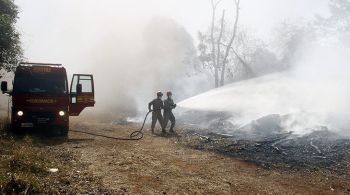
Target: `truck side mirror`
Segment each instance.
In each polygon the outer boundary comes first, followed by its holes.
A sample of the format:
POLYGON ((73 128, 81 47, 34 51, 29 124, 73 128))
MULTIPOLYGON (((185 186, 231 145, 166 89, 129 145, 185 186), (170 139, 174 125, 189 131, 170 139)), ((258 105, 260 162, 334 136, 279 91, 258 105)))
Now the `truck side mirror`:
POLYGON ((82 84, 77 84, 76 88, 77 94, 81 94, 82 92, 82 84))
POLYGON ((8 91, 8 85, 6 81, 2 81, 1 84, 1 91, 4 93, 8 91))

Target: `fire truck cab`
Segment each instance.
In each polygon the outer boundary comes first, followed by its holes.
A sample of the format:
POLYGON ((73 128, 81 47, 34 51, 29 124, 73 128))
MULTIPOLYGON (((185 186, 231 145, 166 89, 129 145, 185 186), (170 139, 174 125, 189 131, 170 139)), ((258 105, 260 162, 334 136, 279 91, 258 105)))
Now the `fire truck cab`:
POLYGON ((1 88, 2 92, 8 94, 12 97, 11 116, 11 129, 15 132, 23 132, 27 129, 39 128, 48 130, 59 129, 62 136, 67 136, 69 129, 69 116, 77 116, 87 107, 92 107, 95 105, 94 90, 94 84, 93 75, 89 74, 74 74, 70 86, 70 90, 68 90, 68 83, 66 69, 60 64, 32 63, 21 63, 16 69, 13 82, 13 89, 9 91, 7 81, 1 82, 1 88))

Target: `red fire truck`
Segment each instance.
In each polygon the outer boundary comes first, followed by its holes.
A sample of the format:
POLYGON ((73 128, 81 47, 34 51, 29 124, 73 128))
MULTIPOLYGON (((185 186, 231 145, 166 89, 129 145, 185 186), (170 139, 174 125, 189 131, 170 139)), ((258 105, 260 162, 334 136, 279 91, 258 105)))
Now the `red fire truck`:
POLYGON ((70 90, 68 90, 68 85, 66 69, 60 64, 32 63, 21 63, 16 69, 13 84, 13 89, 8 91, 8 85, 6 81, 1 82, 1 89, 3 93, 9 94, 12 98, 11 126, 14 132, 22 132, 26 129, 38 128, 50 130, 59 129, 60 135, 67 136, 69 129, 69 116, 77 116, 87 107, 92 107, 95 105, 94 90, 94 84, 93 75, 87 74, 74 74, 71 81, 70 90))

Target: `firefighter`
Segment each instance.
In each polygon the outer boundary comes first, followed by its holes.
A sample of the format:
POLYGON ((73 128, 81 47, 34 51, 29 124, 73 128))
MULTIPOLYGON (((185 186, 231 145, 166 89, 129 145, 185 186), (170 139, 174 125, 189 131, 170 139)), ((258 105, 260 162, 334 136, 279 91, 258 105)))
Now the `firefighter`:
POLYGON ((171 91, 167 92, 167 94, 168 99, 164 100, 164 128, 166 128, 169 120, 170 120, 171 124, 171 126, 169 132, 171 133, 175 133, 174 130, 175 122, 176 122, 174 114, 173 115, 172 110, 176 108, 176 104, 174 104, 174 102, 172 98, 172 92, 171 91))
POLYGON ((165 133, 165 130, 163 125, 163 121, 162 110, 164 106, 163 103, 162 99, 163 93, 159 91, 158 93, 157 91, 157 98, 153 100, 148 104, 148 108, 151 113, 152 110, 152 122, 151 129, 152 133, 154 133, 154 129, 157 121, 159 122, 162 129, 162 133, 165 133))

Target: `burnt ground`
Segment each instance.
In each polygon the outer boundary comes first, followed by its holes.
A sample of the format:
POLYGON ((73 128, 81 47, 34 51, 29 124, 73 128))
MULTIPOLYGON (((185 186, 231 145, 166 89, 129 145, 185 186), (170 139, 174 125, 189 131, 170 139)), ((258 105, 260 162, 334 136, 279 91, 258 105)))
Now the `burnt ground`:
MULTIPOLYGON (((6 138, 2 138, 2 146, 7 145, 6 149, 0 150, 1 154, 11 161, 6 161, 2 158, 0 169, 0 173, 8 175, 18 172, 17 165, 23 167, 25 161, 19 157, 28 152, 32 153, 29 157, 39 159, 40 168, 38 173, 28 170, 34 178, 44 184, 36 188, 37 192, 64 194, 206 194, 350 194, 349 170, 347 167, 346 140, 336 140, 327 145, 321 144, 322 139, 316 139, 313 135, 312 146, 308 137, 294 139, 288 134, 282 134, 275 137, 257 141, 247 140, 238 140, 233 137, 207 133, 203 131, 194 131, 189 128, 179 129, 179 136, 155 136, 146 131, 144 140, 137 141, 119 141, 70 132, 68 140, 37 138, 30 137, 19 140, 12 140, 9 144, 6 138), (305 142, 303 149, 291 149, 294 142, 305 142), (19 164, 13 164, 12 169, 8 171, 7 166, 14 158, 19 164), (51 167, 60 169, 55 174, 46 170, 51 167), (11 148, 19 148, 19 152, 11 152, 11 148), (339 154, 339 158, 331 153, 339 154), (328 162, 331 157, 333 162, 328 162), (340 150, 339 145, 344 146, 340 150)), ((72 129, 113 136, 127 136, 130 132, 139 128, 139 124, 130 124, 104 123, 91 121, 72 121, 72 129)), ((24 176, 19 175, 15 184, 29 180, 24 176)), ((8 176, 1 175, 0 179, 8 176)))
POLYGON ((338 174, 350 179, 350 139, 345 138, 341 138, 326 130, 318 131, 302 136, 297 136, 290 133, 269 136, 262 139, 255 140, 253 139, 245 140, 240 137, 231 136, 212 133, 203 133, 201 134, 196 131, 187 130, 182 134, 190 141, 185 141, 185 144, 195 149, 211 151, 228 156, 235 157, 254 164, 270 169, 278 168, 287 170, 328 171, 338 174))
POLYGON ((188 112, 189 117, 185 117, 192 121, 181 121, 183 128, 182 134, 184 138, 185 145, 189 146, 195 149, 211 151, 224 155, 238 158, 251 163, 267 168, 281 168, 289 170, 301 169, 302 170, 327 170, 344 176, 350 179, 350 138, 334 131, 330 131, 327 127, 321 126, 314 129, 306 129, 306 133, 302 135, 286 131, 283 124, 290 119, 289 115, 269 115, 256 120, 242 127, 238 127, 230 123, 231 114, 223 113, 214 113, 210 112, 206 113, 194 113, 188 112), (203 121, 208 121, 203 125, 194 125, 197 124, 203 124, 203 121))

